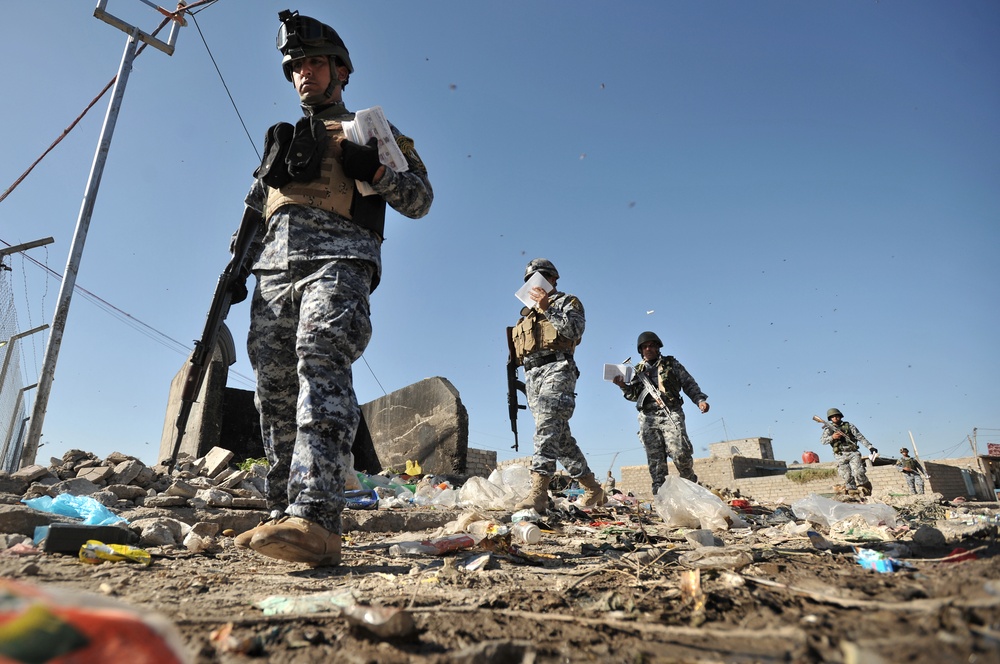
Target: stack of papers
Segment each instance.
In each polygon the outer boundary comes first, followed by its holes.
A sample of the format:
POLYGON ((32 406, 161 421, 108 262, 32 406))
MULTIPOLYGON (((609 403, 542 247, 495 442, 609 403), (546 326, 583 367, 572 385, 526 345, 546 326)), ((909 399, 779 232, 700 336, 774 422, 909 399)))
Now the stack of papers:
MULTIPOLYGON (((380 106, 374 107, 356 112, 354 121, 346 121, 342 123, 345 135, 351 141, 360 145, 365 145, 372 136, 378 139, 379 158, 381 163, 396 172, 403 172, 408 170, 408 163, 398 146, 393 136, 389 125, 380 106)), ((369 183, 356 181, 358 190, 364 197, 376 193, 369 183)))

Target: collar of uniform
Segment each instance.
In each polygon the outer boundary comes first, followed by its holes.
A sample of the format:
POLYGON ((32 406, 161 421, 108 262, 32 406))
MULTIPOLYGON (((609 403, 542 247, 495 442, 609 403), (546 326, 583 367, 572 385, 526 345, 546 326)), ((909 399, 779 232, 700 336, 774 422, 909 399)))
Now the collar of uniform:
POLYGON ((324 107, 321 110, 313 112, 308 112, 308 114, 322 120, 329 120, 341 118, 348 115, 353 115, 346 107, 346 105, 342 102, 336 102, 324 107))

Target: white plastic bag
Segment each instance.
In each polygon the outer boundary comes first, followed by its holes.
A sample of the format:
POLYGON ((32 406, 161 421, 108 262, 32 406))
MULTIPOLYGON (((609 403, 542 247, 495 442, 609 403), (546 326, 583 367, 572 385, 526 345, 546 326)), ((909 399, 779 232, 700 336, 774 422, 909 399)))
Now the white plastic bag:
POLYGON ((654 506, 657 513, 661 516, 668 527, 680 527, 696 529, 724 530, 731 527, 744 528, 748 526, 732 509, 713 493, 699 485, 679 477, 668 476, 655 497, 654 506))
POLYGON ((885 525, 894 528, 897 524, 897 512, 891 507, 882 503, 861 504, 853 503, 844 503, 823 497, 813 493, 793 503, 791 507, 794 514, 797 518, 810 521, 828 527, 839 521, 856 515, 860 516, 869 524, 874 526, 885 525))

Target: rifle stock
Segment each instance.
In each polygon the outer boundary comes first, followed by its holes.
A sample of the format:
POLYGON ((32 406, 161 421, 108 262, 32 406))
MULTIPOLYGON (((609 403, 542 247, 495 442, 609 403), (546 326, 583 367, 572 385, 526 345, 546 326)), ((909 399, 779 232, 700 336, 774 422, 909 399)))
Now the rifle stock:
POLYGON ((193 405, 197 400, 223 324, 229 312, 232 302, 232 287, 240 279, 244 277, 240 274, 261 220, 260 213, 246 207, 234 244, 233 256, 218 280, 201 337, 197 340, 186 367, 176 423, 176 432, 169 462, 172 467, 175 463, 184 435, 193 405))
POLYGON ((506 366, 507 376, 507 391, 508 413, 514 438, 513 450, 518 451, 519 447, 517 424, 518 411, 528 407, 519 403, 517 394, 518 390, 526 394, 525 383, 517 378, 518 363, 512 335, 513 327, 506 327, 506 333, 508 348, 508 358, 506 366))

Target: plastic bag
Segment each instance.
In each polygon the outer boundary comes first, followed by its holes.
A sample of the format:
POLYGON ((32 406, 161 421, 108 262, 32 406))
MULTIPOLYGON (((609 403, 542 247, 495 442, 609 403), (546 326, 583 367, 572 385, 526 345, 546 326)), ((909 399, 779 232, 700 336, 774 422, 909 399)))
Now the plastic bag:
POLYGON ((654 504, 655 510, 664 520, 666 526, 698 529, 723 530, 733 527, 744 528, 748 526, 732 509, 713 493, 697 484, 679 477, 668 476, 655 497, 654 504))
POLYGON ((172 623, 144 607, 140 610, 102 596, 67 589, 39 587, 0 578, 0 623, 4 661, 61 663, 86 662, 145 664, 178 664, 194 661, 172 623))
POLYGON ((85 525, 110 525, 127 522, 124 518, 117 516, 106 507, 94 499, 88 496, 76 496, 68 494, 61 494, 55 498, 44 496, 32 499, 22 499, 23 503, 36 510, 82 519, 85 525))
POLYGON ((863 504, 845 503, 822 497, 814 493, 792 504, 792 510, 797 518, 811 521, 827 527, 841 520, 857 515, 873 526, 884 525, 894 528, 897 524, 897 512, 891 507, 882 503, 863 504))
POLYGON ((474 476, 468 479, 458 492, 458 503, 463 506, 485 509, 502 509, 505 504, 505 493, 502 487, 482 477, 474 476))

